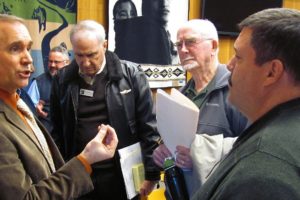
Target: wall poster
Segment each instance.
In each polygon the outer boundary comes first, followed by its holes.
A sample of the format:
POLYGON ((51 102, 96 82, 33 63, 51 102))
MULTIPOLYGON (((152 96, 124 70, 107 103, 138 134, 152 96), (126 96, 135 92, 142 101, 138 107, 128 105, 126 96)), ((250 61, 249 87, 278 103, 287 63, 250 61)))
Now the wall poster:
POLYGON ((71 50, 71 45, 69 39, 69 33, 72 26, 76 23, 77 1, 75 0, 4 0, 0 0, 0 13, 3 14, 15 15, 24 19, 33 41, 33 47, 32 45, 31 55, 33 58, 33 63, 35 67, 35 71, 31 77, 35 77, 42 73, 48 69, 47 65, 49 52, 52 47, 57 46, 64 42, 69 50, 71 50))
POLYGON ((181 86, 185 84, 185 73, 182 68, 178 63, 178 57, 176 49, 173 44, 176 40, 176 33, 179 26, 188 19, 188 12, 189 0, 109 0, 109 16, 108 49, 116 53, 122 59, 132 61, 141 64, 142 68, 145 72, 148 78, 151 88, 155 88, 181 86))

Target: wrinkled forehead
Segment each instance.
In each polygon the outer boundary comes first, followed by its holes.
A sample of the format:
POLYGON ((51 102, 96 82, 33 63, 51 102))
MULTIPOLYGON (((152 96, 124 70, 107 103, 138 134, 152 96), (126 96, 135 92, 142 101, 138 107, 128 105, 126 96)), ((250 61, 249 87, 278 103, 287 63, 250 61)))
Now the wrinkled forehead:
POLYGON ((193 29, 189 27, 183 27, 179 29, 177 33, 177 40, 184 39, 196 38, 201 39, 202 37, 202 35, 193 29))
POLYGON ((93 41, 98 43, 99 42, 99 38, 97 37, 97 33, 96 35, 94 30, 81 29, 74 33, 73 37, 72 38, 71 42, 75 44, 79 42, 79 41, 81 42, 86 40, 87 41, 93 41))
POLYGON ((27 41, 31 42, 31 40, 32 40, 28 30, 24 24, 17 21, 15 22, 0 21, 0 33, 1 31, 0 37, 1 43, 12 43, 16 41, 27 41))

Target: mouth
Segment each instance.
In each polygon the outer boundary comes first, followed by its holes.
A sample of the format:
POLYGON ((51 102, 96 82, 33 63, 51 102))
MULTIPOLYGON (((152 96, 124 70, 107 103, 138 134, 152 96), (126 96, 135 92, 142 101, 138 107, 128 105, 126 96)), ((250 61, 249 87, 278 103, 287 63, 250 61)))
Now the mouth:
POLYGON ((190 57, 183 59, 183 63, 190 61, 194 61, 194 58, 190 57))
POLYGON ((191 68, 187 66, 197 65, 197 63, 194 58, 190 57, 186 57, 188 58, 185 58, 182 60, 181 65, 186 66, 189 68, 191 68))
POLYGON ((95 70, 92 68, 86 68, 85 71, 87 74, 94 73, 95 70))
POLYGON ((32 70, 25 70, 21 71, 18 73, 20 77, 25 78, 29 78, 32 72, 32 70))
POLYGON ((49 70, 50 74, 54 74, 53 75, 57 73, 58 69, 54 68, 50 68, 49 70))

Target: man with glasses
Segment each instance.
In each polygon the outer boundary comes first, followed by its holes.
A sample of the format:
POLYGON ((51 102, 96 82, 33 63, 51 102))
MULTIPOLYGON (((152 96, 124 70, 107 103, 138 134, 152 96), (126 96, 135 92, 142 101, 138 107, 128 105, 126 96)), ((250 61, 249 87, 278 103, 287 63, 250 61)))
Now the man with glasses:
POLYGON ((28 90, 28 93, 32 100, 36 108, 36 113, 39 119, 51 134, 53 126, 49 115, 50 109, 50 98, 52 79, 53 76, 56 75, 57 71, 68 64, 69 64, 69 56, 68 51, 64 43, 60 45, 52 48, 49 53, 48 62, 48 71, 42 74, 33 80, 28 90))
MULTIPOLYGON (((180 91, 195 103, 199 107, 200 111, 196 138, 191 147, 177 146, 176 165, 183 169, 190 197, 195 192, 206 179, 211 169, 220 159, 225 151, 226 153, 231 147, 233 140, 228 140, 223 138, 232 138, 238 136, 243 130, 247 123, 246 118, 231 105, 227 102, 228 88, 228 79, 231 73, 226 69, 226 65, 219 63, 218 59, 219 43, 217 31, 215 27, 210 21, 197 19, 186 22, 177 32, 177 40, 176 45, 181 63, 184 69, 190 73, 192 77, 188 82, 180 91), (224 141, 229 141, 229 145, 225 145, 224 141), (210 148, 205 150, 206 145, 210 148)), ((162 166, 165 158, 171 156, 170 152, 163 143, 154 152, 154 160, 157 165, 162 166)))

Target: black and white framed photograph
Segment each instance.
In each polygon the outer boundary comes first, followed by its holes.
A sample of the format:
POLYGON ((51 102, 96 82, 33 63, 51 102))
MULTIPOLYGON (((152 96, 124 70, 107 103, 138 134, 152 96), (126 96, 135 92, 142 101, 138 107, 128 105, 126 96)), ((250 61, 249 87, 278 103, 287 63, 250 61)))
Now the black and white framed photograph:
MULTIPOLYGON (((188 16, 189 0, 109 0, 109 20, 108 43, 108 49, 114 52, 122 59, 127 60, 141 64, 150 81, 156 80, 155 86, 150 84, 150 86, 157 87, 170 87, 175 85, 170 85, 170 81, 174 84, 172 81, 185 79, 185 74, 181 67, 178 65, 179 61, 176 49, 173 44, 176 42, 176 33, 181 23, 182 23, 188 20, 188 16), (159 83, 160 80, 162 84, 159 83)), ((178 85, 183 83, 179 81, 178 85)))

